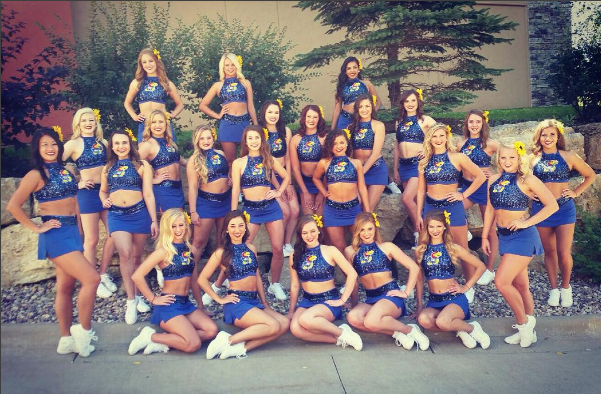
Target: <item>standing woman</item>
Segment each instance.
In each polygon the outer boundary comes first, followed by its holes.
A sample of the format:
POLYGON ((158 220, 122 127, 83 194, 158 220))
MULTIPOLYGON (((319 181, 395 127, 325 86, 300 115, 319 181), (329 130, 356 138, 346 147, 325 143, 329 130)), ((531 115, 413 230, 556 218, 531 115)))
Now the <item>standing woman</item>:
POLYGON ((424 335, 416 324, 407 325, 397 320, 406 313, 405 300, 414 289, 419 271, 418 265, 399 248, 391 242, 382 242, 379 227, 379 222, 375 214, 365 212, 359 214, 356 218, 353 230, 352 244, 345 249, 345 255, 359 275, 360 281, 366 292, 367 297, 364 303, 358 303, 358 284, 354 286, 351 298, 353 307, 346 317, 352 326, 363 331, 393 336, 398 347, 402 345, 405 349, 410 350, 416 341, 421 350, 426 350, 429 346, 429 339, 424 335), (392 275, 393 259, 408 269, 409 273, 406 290, 402 290, 392 275))
POLYGON ((323 211, 323 197, 313 182, 313 174, 321 157, 323 144, 327 133, 326 124, 321 106, 311 104, 304 107, 301 113, 299 122, 300 126, 298 132, 291 140, 289 149, 290 155, 290 161, 293 175, 300 192, 301 209, 303 214, 316 214, 321 216, 323 211))
POLYGON ((138 312, 144 313, 150 311, 150 307, 137 295, 137 288, 131 277, 136 268, 140 265, 142 252, 146 244, 148 233, 154 238, 158 235, 155 200, 152 188, 153 172, 152 167, 145 161, 139 159, 139 154, 132 142, 131 131, 127 132, 119 130, 113 133, 109 141, 109 147, 107 163, 102 172, 100 195, 104 207, 109 209, 108 218, 108 230, 118 252, 120 260, 120 270, 127 295, 125 322, 130 325, 136 322, 138 312))
POLYGON ((360 60, 354 56, 350 56, 345 59, 342 65, 338 78, 335 97, 335 104, 332 117, 331 130, 348 128, 353 119, 353 113, 357 111, 354 108, 354 104, 359 95, 376 96, 376 110, 379 109, 382 103, 372 83, 361 76, 362 64, 360 60))
MULTIPOLYGON (((419 163, 417 202, 417 214, 418 212, 417 226, 421 231, 423 224, 422 216, 433 210, 446 210, 450 215, 450 225, 454 241, 462 247, 468 250, 467 229, 467 223, 463 201, 474 193, 486 180, 484 173, 464 153, 451 152, 452 146, 450 128, 442 123, 436 123, 427 129, 423 145, 423 157, 419 163), (474 179, 471 185, 461 193, 458 190, 462 172, 466 172, 470 177, 474 179)), ((476 269, 470 264, 462 260, 461 265, 466 281, 470 281, 476 269)), ((470 304, 473 300, 475 291, 471 287, 466 294, 470 304)))
MULTIPOLYGON (((460 145, 461 147, 460 152, 465 154, 473 162, 480 168, 485 175, 487 180, 471 195, 463 200, 464 209, 466 210, 478 203, 483 219, 488 197, 488 179, 491 175, 490 169, 492 157, 499 149, 499 142, 489 138, 490 127, 488 123, 488 111, 481 111, 474 108, 466 114, 463 125, 464 138, 460 145)), ((487 269, 477 282, 478 285, 488 285, 494 278, 494 263, 498 253, 498 238, 495 232, 489 232, 489 243, 491 247, 491 253, 487 260, 487 269)), ((463 192, 470 187, 474 179, 470 174, 464 171, 461 178, 463 192)))
POLYGON ((361 211, 361 204, 364 212, 370 212, 370 204, 366 189, 361 161, 357 159, 351 159, 352 149, 350 145, 350 132, 336 129, 329 132, 325 141, 322 156, 313 175, 313 181, 320 192, 326 199, 324 209, 323 220, 329 239, 342 253, 345 247, 344 236, 345 227, 352 231, 350 227, 354 224, 355 218, 361 211), (327 184, 327 190, 322 180, 324 173, 327 184))
MULTIPOLYGON (((557 200, 559 210, 536 225, 543 245, 545 265, 551 287, 548 300, 549 306, 559 306, 560 302, 562 307, 571 307, 573 303, 572 290, 570 282, 573 265, 573 259, 571 253, 576 217, 576 212, 574 199, 582 194, 596 180, 596 175, 593 169, 581 158, 575 153, 566 150, 563 124, 553 119, 548 119, 539 123, 534 132, 532 151, 534 155, 533 174, 543 182, 557 200), (569 188, 569 182, 570 172, 575 168, 585 180, 573 190, 569 188), (560 267, 562 283, 561 292, 558 288, 557 273, 560 267)), ((532 215, 544 208, 540 200, 534 199, 532 206, 532 215)))
POLYGON ((275 199, 280 197, 287 187, 290 181, 290 176, 280 162, 274 159, 271 155, 266 133, 260 126, 249 126, 244 129, 242 140, 244 143, 241 149, 241 157, 235 160, 232 166, 232 186, 231 211, 238 210, 238 196, 241 189, 244 196, 244 212, 249 214, 248 233, 249 242, 253 241, 257 234, 261 224, 265 224, 270 239, 272 252, 271 271, 272 282, 267 291, 279 300, 285 300, 287 297, 279 282, 283 266, 283 248, 284 230, 282 210, 275 199), (282 182, 277 190, 272 188, 271 181, 275 173, 282 177, 282 182))
POLYGON ((414 226, 415 245, 417 245, 419 236, 418 219, 421 214, 417 209, 416 199, 418 187, 418 163, 422 156, 424 137, 424 130, 435 123, 434 119, 424 114, 424 103, 421 88, 402 91, 399 102, 399 120, 396 131, 396 137, 397 143, 394 150, 394 181, 402 185, 403 189, 401 200, 414 226))
MULTIPOLYGON (((260 110, 260 115, 259 125, 268 131, 268 140, 273 158, 281 164, 290 175, 291 173, 290 155, 289 148, 292 134, 289 128, 285 126, 283 118, 281 115, 282 107, 280 100, 267 100, 260 110)), ((288 257, 293 249, 291 242, 298 220, 299 212, 298 198, 294 188, 290 182, 281 197, 277 198, 277 200, 283 213, 283 218, 285 230, 283 251, 284 257, 288 257)), ((274 185, 279 188, 283 180, 278 174, 275 174, 275 180, 274 185)))
POLYGON ((224 153, 230 167, 236 158, 236 144, 241 143, 243 130, 249 125, 251 120, 254 125, 258 124, 253 98, 253 93, 251 82, 245 78, 242 72, 242 57, 227 52, 220 58, 219 68, 220 81, 214 83, 199 104, 199 109, 205 114, 220 121, 218 132, 218 140, 223 148, 224 153), (218 113, 210 109, 209 105, 215 96, 219 97, 221 104, 221 111, 218 113))
POLYGON ((355 102, 353 117, 353 121, 350 126, 353 154, 353 158, 360 160, 363 166, 364 176, 368 194, 370 207, 375 211, 383 191, 388 183, 388 168, 382 156, 381 150, 385 139, 385 128, 384 124, 376 119, 376 113, 374 107, 375 96, 360 95, 355 102))
MULTIPOLYGON (((96 269, 96 249, 99 239, 99 221, 102 221, 108 234, 107 211, 102 205, 99 195, 102 168, 106 165, 107 151, 107 142, 103 137, 103 131, 100 122, 100 111, 85 107, 78 110, 73 117, 72 127, 73 133, 71 139, 65 143, 62 158, 63 162, 69 158, 75 162, 80 174, 77 196, 79 212, 84 234, 84 255, 90 264, 96 269)), ((107 272, 107 270, 115 250, 112 239, 107 235, 104 245, 99 270, 101 281, 97 289, 97 296, 103 298, 109 297, 118 289, 107 272)))
POLYGON ((231 357, 244 358, 248 351, 274 340, 288 331, 289 321, 286 317, 274 311, 269 305, 266 298, 256 255, 256 248, 247 241, 248 236, 247 223, 242 212, 236 210, 228 213, 224 219, 224 230, 222 234, 222 244, 212 255, 199 275, 198 282, 203 291, 209 294, 216 301, 223 306, 224 322, 238 327, 243 330, 232 335, 224 331, 219 332, 216 337, 209 345, 207 349, 207 360, 219 355, 221 360, 231 357), (211 287, 209 279, 218 268, 230 279, 230 287, 225 297, 220 297, 211 287))
MULTIPOLYGON (((129 89, 124 102, 124 107, 133 120, 139 123, 137 137, 137 141, 142 141, 145 117, 153 110, 160 110, 167 114, 166 103, 167 96, 175 102, 175 108, 169 114, 169 118, 173 119, 179 115, 185 107, 180 97, 174 84, 168 79, 164 65, 161 59, 160 52, 156 49, 147 48, 140 51, 137 61, 137 68, 134 79, 130 84, 129 89), (140 110, 138 114, 133 107, 134 99, 137 99, 140 110)), ((176 140, 172 126, 171 129, 171 136, 174 141, 176 140)))
POLYGON ((74 176, 62 164, 63 149, 62 138, 55 131, 43 129, 34 134, 31 144, 33 168, 23 178, 7 204, 7 210, 25 227, 39 234, 38 247, 38 259, 50 259, 56 266, 56 296, 54 306, 61 336, 57 349, 58 354, 78 353, 83 357, 88 357, 95 347, 89 342, 98 338, 91 329, 91 320, 97 288, 100 282, 99 275, 82 253, 84 249, 76 220, 77 206, 77 183, 74 176), (38 202, 42 222, 39 226, 27 216, 22 207, 32 193, 38 202), (76 280, 82 284, 77 296, 77 307, 80 324, 71 327, 73 315, 73 295, 76 280))
POLYGON ((534 329, 536 322, 534 315, 534 300, 529 288, 528 267, 533 255, 541 254, 543 250, 539 235, 534 226, 547 218, 558 210, 558 205, 551 191, 536 177, 530 174, 524 144, 516 140, 512 148, 501 146, 498 152, 498 167, 503 172, 490 176, 489 197, 485 214, 482 235, 482 248, 485 254, 490 255, 491 248, 488 242, 488 234, 491 230, 492 224, 496 222, 501 260, 495 276, 495 285, 512 310, 518 323, 512 327, 518 329, 518 333, 505 338, 505 343, 518 344, 522 347, 528 347, 537 340, 534 329), (525 220, 530 201, 536 195, 544 207, 538 212, 525 220))
POLYGON ((356 283, 357 275, 350 264, 336 247, 322 245, 322 234, 320 229, 323 225, 317 215, 305 215, 299 221, 294 250, 290 258, 291 302, 288 316, 291 320, 290 326, 291 334, 305 341, 332 343, 344 347, 351 345, 357 350, 361 350, 363 345, 361 337, 345 324, 337 326, 332 322, 342 318, 342 306, 347 302, 356 283), (342 296, 335 286, 334 279, 336 264, 346 275, 345 290, 342 296), (300 287, 304 290, 302 300, 297 304, 300 287))

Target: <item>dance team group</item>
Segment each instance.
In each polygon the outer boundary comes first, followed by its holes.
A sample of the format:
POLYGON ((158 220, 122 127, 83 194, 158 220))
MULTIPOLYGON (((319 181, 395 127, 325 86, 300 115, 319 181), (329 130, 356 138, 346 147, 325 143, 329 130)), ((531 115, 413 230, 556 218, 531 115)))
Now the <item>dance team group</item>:
POLYGON ((128 354, 166 352, 171 348, 194 353, 209 339, 206 358, 245 357, 248 351, 274 340, 289 330, 298 338, 362 350, 363 342, 356 330, 392 336, 398 347, 428 349, 430 340, 421 330, 456 332, 465 346, 488 348, 491 340, 476 321, 469 322, 475 285, 493 282, 515 315, 517 331, 504 342, 527 347, 536 341, 534 306, 526 269, 533 256, 543 252, 550 283, 549 305, 571 307, 571 248, 576 217, 574 200, 594 182, 595 172, 576 154, 566 150, 562 123, 545 119, 534 129, 532 153, 527 155, 522 141, 507 147, 489 138, 488 112, 473 109, 465 115, 463 140, 455 148, 449 127, 424 114, 422 93, 418 88, 401 92, 392 179, 403 188, 401 200, 415 228, 414 256, 408 256, 392 242, 382 242, 377 215, 373 213, 390 179, 381 151, 385 140, 385 125, 375 117, 381 102, 372 84, 361 76, 361 60, 350 56, 343 62, 337 84, 331 130, 327 130, 322 107, 308 104, 301 110, 297 135, 284 125, 281 100, 267 100, 256 115, 251 82, 242 75, 242 58, 228 52, 219 61, 219 77, 200 102, 200 111, 220 122, 218 131, 201 124, 193 132, 194 153, 188 160, 180 156, 170 122, 184 107, 156 49, 143 49, 138 56, 138 66, 123 105, 139 126, 136 137, 130 129, 117 130, 105 141, 98 109, 80 108, 73 117, 71 139, 63 144, 60 128, 38 130, 31 141, 33 169, 25 175, 6 208, 21 224, 39 234, 38 259, 49 259, 56 265, 56 313, 61 336, 57 350, 60 355, 75 352, 85 358, 94 350, 91 320, 95 297, 109 297, 118 289, 106 271, 116 249, 127 300, 124 318, 127 324, 135 324, 138 312, 149 312, 153 306, 151 322, 164 332, 145 326, 129 345, 128 354), (285 257, 289 257, 290 307, 287 316, 272 310, 266 297, 253 242, 262 223, 266 226, 272 249, 270 294, 283 301, 288 297, 279 282, 285 257), (465 210, 477 203, 483 216, 482 249, 488 257, 485 264, 469 251, 465 210), (224 321, 242 329, 234 334, 221 331, 203 307, 215 301, 223 306, 224 321), (218 246, 200 273, 196 267, 215 225, 218 246), (415 288, 417 324, 405 324, 397 319, 406 314, 405 301, 415 288), (22 207, 32 193, 38 201, 42 224, 32 222, 22 207), (400 286, 391 274, 395 260, 409 271, 406 286, 400 286), (108 234, 97 273, 96 250, 101 220, 108 234), (161 294, 153 294, 144 277, 156 268, 161 294), (187 167, 189 215, 186 211, 179 166, 187 167), (72 325, 74 282, 80 281, 77 303, 79 324, 72 325), (141 262, 141 256, 149 235, 156 240, 156 250, 141 262), (572 169, 585 179, 574 191, 567 185, 572 169), (335 288, 335 266, 347 277, 342 291, 335 288), (80 182, 62 163, 73 159, 80 174, 80 182), (347 324, 334 325, 350 302, 347 324), (208 107, 216 95, 222 103, 220 113, 208 107), (455 265, 461 265, 464 285, 455 280, 455 265), (430 291, 427 303, 423 304, 424 278, 430 291), (491 158, 496 153, 498 173, 491 172, 491 158), (366 300, 359 303, 358 284, 364 287, 366 300), (167 113, 165 102, 170 96, 176 107, 167 113), (345 229, 352 233, 351 245, 344 244, 345 229), (497 254, 502 258, 495 274, 493 266, 497 254), (189 300, 190 289, 198 307, 189 300), (218 270, 216 283, 209 281, 218 270), (561 271, 561 288, 556 279, 561 271), (132 106, 137 98, 139 111, 132 106))

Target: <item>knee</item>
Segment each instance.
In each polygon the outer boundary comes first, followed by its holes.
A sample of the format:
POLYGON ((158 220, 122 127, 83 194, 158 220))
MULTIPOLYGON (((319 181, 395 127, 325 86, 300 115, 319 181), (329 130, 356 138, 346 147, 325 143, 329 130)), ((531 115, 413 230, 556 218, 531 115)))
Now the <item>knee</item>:
POLYGON ((283 255, 283 245, 278 246, 280 247, 274 246, 272 246, 272 262, 273 260, 274 259, 279 259, 283 260, 284 256, 283 255))
POLYGON ((267 328, 266 336, 273 336, 279 333, 281 329, 281 325, 280 324, 277 320, 273 319, 266 324, 267 328))
POLYGON ((349 324, 354 327, 360 327, 363 325, 364 319, 364 315, 356 312, 352 311, 348 313, 346 317, 349 324))
POLYGON ((409 193, 403 193, 401 197, 401 200, 404 205, 409 205, 413 203, 413 196, 410 196, 409 193))
POLYGON ((214 338, 218 334, 219 330, 218 326, 213 322, 212 321, 212 325, 207 327, 204 330, 206 334, 210 339, 214 338))
POLYGON ((298 319, 291 321, 289 328, 292 334, 296 337, 301 337, 302 333, 303 330, 301 325, 298 320, 298 319))
POLYGON ((430 329, 434 327, 435 323, 434 319, 423 313, 418 316, 417 322, 418 320, 419 325, 427 329, 430 329))
POLYGON ((290 214, 292 218, 296 218, 299 216, 300 210, 298 206, 299 205, 292 205, 290 208, 290 214))
POLYGON ((380 319, 367 315, 369 316, 366 316, 363 322, 364 327, 369 330, 372 331, 378 331, 380 328, 380 319))
POLYGON ((437 318, 435 323, 438 328, 443 331, 451 331, 451 325, 452 321, 449 319, 442 318, 437 318))
POLYGON ((563 264, 571 264, 573 260, 572 261, 572 256, 570 248, 566 249, 568 250, 560 250, 558 254, 559 262, 563 264))
POLYGON ((187 353, 192 353, 200 349, 201 345, 201 341, 198 335, 194 335, 185 342, 187 342, 186 347, 182 350, 187 353))
POLYGON ((59 283, 57 280, 56 287, 56 293, 62 295, 67 295, 67 296, 71 297, 74 291, 75 287, 75 283, 74 281, 70 282, 63 282, 59 283))
POLYGON ((95 248, 97 245, 99 241, 99 239, 98 235, 94 234, 90 235, 85 235, 84 238, 84 246, 91 248, 95 248))
POLYGON ((302 313, 298 318, 297 320, 298 324, 300 327, 309 328, 311 327, 312 319, 307 313, 302 313))
POLYGON ((501 292, 505 291, 511 284, 510 282, 506 280, 502 277, 498 275, 495 275, 495 277, 494 282, 497 289, 501 292))
POLYGON ((290 211, 289 209, 285 209, 283 210, 282 211, 283 217, 283 221, 286 222, 290 219, 291 215, 290 211))
POLYGON ((126 265, 132 258, 132 254, 130 250, 126 250, 128 251, 119 251, 119 255, 120 261, 121 264, 125 263, 126 265))

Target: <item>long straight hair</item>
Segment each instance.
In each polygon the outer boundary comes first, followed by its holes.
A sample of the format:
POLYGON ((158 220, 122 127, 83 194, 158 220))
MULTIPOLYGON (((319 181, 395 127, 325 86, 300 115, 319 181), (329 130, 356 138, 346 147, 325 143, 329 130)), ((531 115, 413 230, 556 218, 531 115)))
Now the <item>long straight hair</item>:
POLYGON ((266 179, 270 182, 273 171, 274 164, 273 163, 273 157, 271 154, 271 149, 266 138, 262 127, 255 125, 250 125, 245 128, 241 140, 241 144, 240 157, 248 156, 249 150, 246 141, 247 134, 252 131, 254 131, 258 133, 261 139, 261 145, 259 149, 260 156, 262 157, 263 167, 264 165, 266 179))
POLYGON ((32 139, 31 144, 31 160, 33 168, 31 169, 37 170, 41 175, 42 179, 45 185, 49 179, 46 173, 44 165, 45 163, 40 153, 40 139, 44 136, 49 136, 56 142, 58 146, 58 150, 57 163, 61 165, 65 165, 62 159, 64 150, 63 144, 58 135, 54 130, 50 129, 42 129, 35 132, 32 139))
POLYGON ((170 120, 168 120, 165 112, 157 109, 153 110, 146 116, 145 121, 142 140, 147 142, 152 137, 151 127, 153 119, 157 116, 161 116, 164 118, 166 126, 163 137, 165 140, 167 145, 177 150, 178 148, 172 137, 170 120))
POLYGON ((404 102, 409 96, 413 94, 416 96, 418 104, 416 115, 419 120, 423 120, 423 116, 425 115, 424 108, 424 101, 419 98, 418 92, 414 89, 410 89, 402 92, 399 99, 399 121, 401 121, 408 115, 404 107, 404 102))
POLYGON ((128 133, 122 130, 116 130, 111 136, 109 140, 107 152, 107 162, 105 167, 107 171, 118 161, 118 156, 114 153, 113 148, 113 139, 115 135, 125 135, 128 139, 130 147, 130 150, 128 154, 128 157, 132 162, 137 170, 142 163, 141 162, 139 153, 135 144, 133 144, 131 137, 128 133))
POLYGON ((292 268, 297 269, 302 258, 307 249, 307 245, 302 238, 302 231, 305 225, 312 222, 316 225, 319 231, 318 237, 318 241, 321 246, 323 239, 323 229, 318 227, 312 215, 304 215, 299 218, 298 223, 296 227, 296 237, 294 245, 293 263, 292 268))
POLYGON ((358 126, 361 117, 358 110, 360 105, 362 101, 367 100, 372 108, 371 116, 371 120, 377 120, 376 111, 372 98, 369 95, 363 94, 358 96, 354 103, 354 112, 352 116, 352 121, 349 127, 352 135, 358 131, 358 126))
POLYGON ((542 151, 542 146, 540 142, 542 132, 545 128, 552 127, 556 129, 557 135, 557 150, 566 150, 565 138, 563 134, 559 130, 558 125, 558 121, 554 119, 545 119, 538 124, 535 129, 533 136, 533 145, 531 149, 532 153, 536 156, 542 151))
POLYGON ((276 122, 276 126, 278 137, 285 141, 286 137, 286 128, 284 120, 282 114, 282 109, 277 101, 273 100, 267 100, 262 106, 260 110, 260 115, 258 123, 263 128, 267 128, 266 116, 266 112, 269 106, 273 105, 277 106, 280 112, 278 121, 276 122))
POLYGON ((230 236, 228 232, 228 227, 231 220, 235 218, 240 217, 244 220, 245 226, 245 232, 242 238, 242 243, 245 243, 248 238, 248 224, 244 216, 243 212, 239 210, 234 210, 236 211, 231 211, 226 214, 223 221, 223 227, 221 237, 221 243, 220 247, 224 250, 223 251, 222 257, 220 265, 225 274, 226 278, 229 278, 231 270, 231 263, 233 259, 233 245, 230 236))
POLYGON ((443 242, 453 264, 455 265, 459 265, 459 263, 454 250, 454 242, 451 229, 450 224, 446 222, 443 210, 431 210, 424 217, 422 230, 419 236, 418 246, 416 248, 416 252, 418 259, 417 263, 420 265, 427 247, 431 242, 431 238, 428 231, 428 226, 431 220, 435 220, 443 223, 445 229, 443 233, 443 242))
POLYGON ((154 50, 150 48, 145 48, 139 52, 137 63, 137 68, 135 74, 135 79, 138 83, 138 88, 140 88, 144 80, 148 76, 142 65, 142 56, 147 55, 151 56, 154 60, 157 66, 157 76, 160 84, 167 93, 171 92, 170 91, 169 80, 167 76, 165 67, 163 62, 154 54, 154 50))
POLYGON ((470 133, 468 125, 468 122, 470 115, 476 115, 482 118, 482 127, 480 133, 480 138, 482 150, 486 148, 488 139, 489 139, 490 128, 489 124, 485 120, 484 112, 478 109, 472 109, 466 113, 463 124, 463 132, 466 139, 470 138, 470 133))

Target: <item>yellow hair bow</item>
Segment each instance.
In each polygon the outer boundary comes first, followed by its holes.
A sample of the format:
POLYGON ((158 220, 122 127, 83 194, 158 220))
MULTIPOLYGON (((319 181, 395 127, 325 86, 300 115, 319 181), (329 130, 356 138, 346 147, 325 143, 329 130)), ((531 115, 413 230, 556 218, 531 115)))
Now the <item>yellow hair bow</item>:
POLYGON ((61 127, 57 125, 56 126, 52 126, 52 128, 58 135, 59 139, 62 143, 63 139, 63 137, 61 127))
POLYGON ((217 133, 215 129, 216 128, 211 128, 211 133, 214 140, 215 142, 217 139, 217 133))
POLYGON ((322 216, 319 216, 315 214, 313 214, 312 217, 316 223, 316 225, 320 228, 322 228, 323 227, 322 216))
POLYGON ((419 100, 423 101, 423 94, 422 90, 418 88, 419 89, 416 89, 417 94, 418 92, 418 96, 419 100))
POLYGON ((520 141, 515 141, 513 144, 514 149, 516 150, 519 156, 524 156, 526 153, 526 151, 524 143, 520 141))
POLYGON ((100 121, 101 118, 100 111, 99 109, 93 109, 93 111, 96 121, 100 121))
POLYGON ((158 51, 155 47, 155 49, 153 49, 153 54, 158 58, 156 59, 161 60, 161 58, 159 50, 158 51))
POLYGON ((346 128, 342 130, 346 133, 346 135, 349 141, 351 140, 351 133, 349 129, 346 128))
POLYGON ((236 57, 240 65, 240 67, 242 67, 243 61, 243 60, 242 56, 238 55, 236 57))
POLYGON ((191 224, 191 218, 188 213, 184 211, 184 213, 185 219, 187 224, 191 224))
POLYGON ((170 122, 170 117, 168 113, 167 112, 163 113, 165 114, 166 122, 168 125, 170 122))
POLYGON ((376 95, 372 95, 372 101, 375 108, 377 102, 377 98, 376 95))
POLYGON ((564 134, 564 126, 562 122, 558 121, 556 121, 556 127, 560 134, 564 134))
POLYGON ((358 66, 359 70, 362 70, 363 68, 362 62, 360 58, 358 57, 357 56, 358 66))
POLYGON ((265 138, 265 140, 268 140, 269 138, 269 133, 267 129, 268 128, 264 128, 261 130, 263 130, 265 138))
POLYGON ((451 213, 446 211, 446 210, 442 213, 444 213, 446 225, 447 224, 451 225, 450 224, 450 219, 451 213))
POLYGON ((446 129, 448 134, 451 134, 452 130, 452 128, 448 125, 447 124, 446 129))
POLYGON ((246 223, 250 223, 250 214, 247 213, 247 211, 243 211, 243 214, 246 221, 246 223))
POLYGON ((132 130, 128 128, 125 128, 124 131, 129 135, 133 142, 136 142, 137 140, 137 139, 133 134, 132 130))
POLYGON ((282 99, 277 98, 279 99, 276 99, 276 101, 279 105, 280 109, 284 108, 283 107, 283 104, 281 100, 282 99))
POLYGON ((487 124, 489 120, 489 118, 488 120, 489 111, 483 111, 483 114, 484 120, 487 124))
POLYGON ((373 212, 372 213, 372 214, 374 221, 375 226, 379 228, 380 226, 380 224, 377 218, 377 213, 373 212))
POLYGON ((319 108, 320 113, 322 118, 325 118, 324 115, 322 106, 318 106, 319 108))

